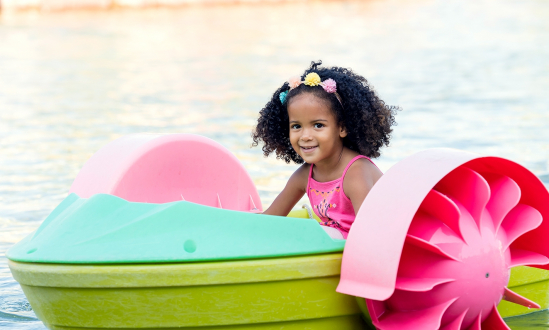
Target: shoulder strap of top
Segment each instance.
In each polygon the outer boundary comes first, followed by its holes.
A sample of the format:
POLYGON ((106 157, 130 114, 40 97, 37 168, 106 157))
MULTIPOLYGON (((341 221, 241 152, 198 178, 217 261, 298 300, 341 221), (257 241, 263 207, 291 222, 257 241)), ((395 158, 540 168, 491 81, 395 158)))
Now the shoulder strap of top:
POLYGON ((342 179, 345 177, 346 173, 351 165, 357 160, 363 158, 367 159, 368 160, 377 167, 373 161, 368 157, 363 155, 359 155, 355 157, 348 163, 348 164, 344 170, 342 175, 342 179))
POLYGON ((306 191, 308 195, 309 192, 310 184, 312 177, 313 172, 313 168, 314 164, 310 164, 310 169, 307 182, 307 186, 306 191))

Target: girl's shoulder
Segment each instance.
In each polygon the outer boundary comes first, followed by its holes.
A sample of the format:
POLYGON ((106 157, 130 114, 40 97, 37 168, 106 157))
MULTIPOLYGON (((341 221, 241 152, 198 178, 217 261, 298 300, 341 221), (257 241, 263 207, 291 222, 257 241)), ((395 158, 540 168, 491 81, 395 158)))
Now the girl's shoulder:
POLYGON ((310 170, 311 165, 307 163, 304 163, 293 173, 288 182, 288 184, 290 184, 296 188, 301 190, 306 191, 310 170))
POLYGON ((376 165, 368 158, 359 158, 352 163, 348 168, 346 173, 344 177, 344 186, 355 182, 367 182, 373 184, 382 176, 382 173, 376 165))
POLYGON ((366 158, 360 158, 350 165, 343 179, 343 190, 346 196, 352 201, 356 213, 362 202, 373 186, 379 179, 382 175, 382 173, 372 161, 366 158))

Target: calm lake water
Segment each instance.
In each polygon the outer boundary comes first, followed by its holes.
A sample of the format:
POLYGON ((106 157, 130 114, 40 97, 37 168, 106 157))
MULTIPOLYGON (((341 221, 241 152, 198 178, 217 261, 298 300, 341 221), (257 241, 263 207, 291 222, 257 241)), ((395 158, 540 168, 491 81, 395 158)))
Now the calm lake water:
MULTIPOLYGON (((549 2, 542 0, 482 0, 465 2, 460 0, 341 1, 195 6, 172 9, 160 9, 46 13, 2 13, 0 17, 0 326, 12 329, 46 329, 35 316, 20 288, 9 272, 4 254, 9 247, 34 230, 56 205, 66 196, 71 183, 86 160, 103 145, 123 135, 141 132, 185 132, 205 135, 223 144, 241 160, 257 185, 264 205, 269 205, 296 167, 271 158, 263 158, 260 148, 250 148, 250 135, 259 111, 276 88, 290 76, 301 73, 312 60, 322 59, 325 64, 350 67, 367 78, 387 103, 401 106, 391 145, 376 162, 384 170, 405 157, 426 148, 449 147, 508 158, 528 167, 549 186, 549 2)), ((513 329, 549 329, 549 312, 540 312, 526 317, 506 320, 513 329)))

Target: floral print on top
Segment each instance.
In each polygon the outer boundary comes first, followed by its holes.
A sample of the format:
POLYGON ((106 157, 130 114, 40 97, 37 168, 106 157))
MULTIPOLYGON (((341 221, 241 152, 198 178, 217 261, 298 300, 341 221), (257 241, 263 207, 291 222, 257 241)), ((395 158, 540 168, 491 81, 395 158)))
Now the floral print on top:
POLYGON ((319 194, 323 199, 318 203, 320 204, 313 205, 315 212, 321 220, 321 225, 333 227, 341 230, 341 225, 336 221, 331 218, 328 213, 329 209, 338 207, 336 203, 331 204, 328 201, 329 196, 335 193, 339 193, 340 187, 338 186, 333 189, 329 191, 325 192, 314 189, 310 186, 309 189, 310 193, 313 193, 318 196, 319 194), (327 219, 327 221, 322 221, 323 219, 327 219))
POLYGON ((351 160, 343 171, 342 177, 332 181, 324 182, 318 182, 312 178, 314 164, 311 164, 310 171, 308 179, 307 192, 310 202, 314 211, 321 220, 320 224, 324 226, 332 227, 340 231, 345 239, 346 239, 351 226, 355 219, 355 212, 351 200, 345 194, 343 190, 343 180, 348 169, 355 161, 361 158, 367 159, 373 163, 370 158, 362 155, 358 155, 351 160))

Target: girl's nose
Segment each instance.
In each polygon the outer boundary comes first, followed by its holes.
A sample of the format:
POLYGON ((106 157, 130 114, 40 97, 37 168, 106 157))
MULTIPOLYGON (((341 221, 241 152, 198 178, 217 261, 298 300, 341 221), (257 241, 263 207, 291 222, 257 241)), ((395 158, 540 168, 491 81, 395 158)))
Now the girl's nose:
POLYGON ((305 141, 309 141, 312 140, 312 136, 311 136, 309 131, 308 129, 304 129, 302 134, 301 136, 301 140, 305 141))

